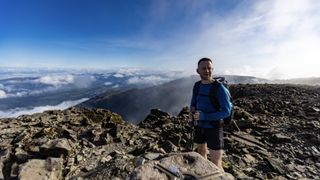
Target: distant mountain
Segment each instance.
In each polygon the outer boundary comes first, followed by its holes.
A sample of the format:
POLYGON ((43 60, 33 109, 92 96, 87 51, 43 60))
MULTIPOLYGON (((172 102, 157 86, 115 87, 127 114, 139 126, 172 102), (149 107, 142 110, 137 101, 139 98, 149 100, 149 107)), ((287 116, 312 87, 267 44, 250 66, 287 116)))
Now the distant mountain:
POLYGON ((228 82, 228 83, 233 84, 256 84, 271 83, 271 81, 267 79, 255 77, 253 76, 247 76, 231 75, 216 75, 217 77, 220 76, 225 77, 228 82))
MULTIPOLYGON (((199 80, 199 76, 192 76, 183 78, 159 85, 147 88, 141 89, 133 89, 123 92, 115 93, 111 94, 107 92, 99 95, 84 102, 78 105, 78 107, 97 108, 102 108, 109 109, 120 114, 124 119, 129 121, 133 123, 137 123, 143 120, 149 114, 149 110, 155 108, 159 108, 163 110, 172 114, 176 114, 180 112, 182 106, 189 106, 192 94, 192 88, 195 82, 199 80)), ((236 84, 240 83, 245 84, 256 84, 270 82, 265 79, 248 76, 224 76, 230 84, 236 84)))
POLYGON ((47 110, 51 108, 63 104, 67 105, 62 109, 70 107, 67 102, 77 102, 94 97, 102 93, 112 94, 122 92, 129 89, 136 88, 144 88, 164 83, 182 77, 183 73, 176 71, 154 71, 139 69, 135 69, 125 68, 117 70, 67 70, 36 69, 2 68, 0 66, 0 117, 16 117, 16 115, 22 114, 30 112, 34 112, 34 109, 47 110))
POLYGON ((320 77, 313 77, 309 78, 299 78, 284 80, 274 80, 273 82, 277 84, 298 84, 311 85, 315 85, 319 86, 320 84, 320 77))

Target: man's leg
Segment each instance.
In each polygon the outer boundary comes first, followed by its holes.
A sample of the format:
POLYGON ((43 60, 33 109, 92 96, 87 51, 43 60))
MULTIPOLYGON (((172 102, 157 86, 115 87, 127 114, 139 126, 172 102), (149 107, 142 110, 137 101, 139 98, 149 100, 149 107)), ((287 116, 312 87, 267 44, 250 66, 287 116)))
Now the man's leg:
POLYGON ((224 170, 222 164, 222 160, 223 150, 211 150, 210 148, 209 152, 210 150, 210 159, 213 163, 219 167, 221 172, 224 173, 224 170))
POLYGON ((207 159, 207 144, 205 143, 203 144, 197 144, 197 152, 206 159, 207 159))

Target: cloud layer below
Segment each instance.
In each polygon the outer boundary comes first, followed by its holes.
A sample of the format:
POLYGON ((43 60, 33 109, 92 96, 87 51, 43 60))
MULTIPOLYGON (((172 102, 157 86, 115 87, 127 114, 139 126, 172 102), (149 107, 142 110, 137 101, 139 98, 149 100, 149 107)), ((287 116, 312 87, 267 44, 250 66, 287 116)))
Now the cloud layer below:
POLYGON ((36 113, 40 113, 47 110, 61 110, 74 106, 87 100, 89 99, 87 98, 82 98, 82 99, 71 101, 65 101, 57 105, 51 106, 50 105, 42 106, 35 107, 31 109, 20 108, 12 109, 8 111, 0 111, 0 118, 12 118, 17 117, 24 114, 28 114, 28 115, 36 113))

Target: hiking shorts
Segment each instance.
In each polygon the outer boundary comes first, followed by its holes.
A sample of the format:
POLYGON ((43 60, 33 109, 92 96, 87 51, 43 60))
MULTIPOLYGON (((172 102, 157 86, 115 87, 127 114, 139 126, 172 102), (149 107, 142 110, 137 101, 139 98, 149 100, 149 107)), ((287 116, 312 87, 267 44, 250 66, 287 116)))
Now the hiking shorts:
POLYGON ((212 150, 223 150, 224 146, 223 128, 222 127, 206 128, 202 128, 197 126, 195 127, 194 142, 198 144, 202 144, 207 143, 207 147, 212 150))

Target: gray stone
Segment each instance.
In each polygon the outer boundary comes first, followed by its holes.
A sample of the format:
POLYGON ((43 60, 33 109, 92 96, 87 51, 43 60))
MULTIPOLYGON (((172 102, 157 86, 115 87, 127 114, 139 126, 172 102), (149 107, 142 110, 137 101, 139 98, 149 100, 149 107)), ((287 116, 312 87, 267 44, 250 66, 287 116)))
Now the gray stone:
POLYGON ((11 167, 10 178, 15 179, 18 177, 19 165, 17 163, 13 163, 11 167))
POLYGON ((5 177, 5 172, 6 174, 4 167, 5 163, 10 159, 11 149, 12 148, 9 148, 5 150, 0 150, 0 179, 4 179, 5 177))
POLYGON ((65 138, 61 138, 63 139, 56 139, 48 141, 48 142, 40 147, 40 150, 49 156, 60 157, 62 155, 67 156, 72 151, 72 147, 70 146, 70 142, 65 138))
POLYGON ((142 156, 148 160, 153 160, 157 158, 162 155, 164 154, 162 153, 147 153, 142 156))
POLYGON ((291 137, 287 136, 286 136, 282 134, 276 133, 278 134, 273 135, 271 139, 273 142, 278 143, 290 143, 291 141, 291 137))
POLYGON ((134 160, 134 166, 137 167, 143 165, 145 162, 146 161, 145 158, 141 157, 136 157, 134 160))
POLYGON ((21 180, 26 180, 35 179, 42 180, 49 179, 53 180, 58 179, 62 179, 63 161, 63 159, 57 158, 48 158, 47 160, 33 159, 28 161, 27 163, 20 165, 18 178, 21 180))
POLYGON ((280 173, 281 174, 286 174, 285 171, 286 173, 284 165, 282 162, 281 163, 279 159, 274 159, 276 158, 267 157, 269 158, 264 158, 264 159, 271 168, 276 171, 280 173))
POLYGON ((27 152, 20 148, 16 148, 15 151, 15 156, 17 160, 19 163, 23 163, 25 162, 31 157, 27 152))
POLYGON ((167 153, 176 152, 178 149, 178 147, 174 145, 171 141, 168 140, 164 142, 162 146, 163 146, 163 148, 167 153))
POLYGON ((256 161, 256 159, 252 156, 249 154, 245 154, 243 158, 243 159, 248 165, 252 163, 255 163, 256 161))
POLYGON ((102 157, 100 161, 102 163, 106 163, 110 161, 111 159, 112 161, 112 157, 109 155, 105 157, 102 157))
POLYGON ((167 179, 169 175, 173 179, 185 179, 193 177, 196 178, 220 179, 234 179, 232 176, 224 174, 220 172, 218 167, 211 162, 205 159, 197 153, 193 152, 188 153, 184 153, 170 154, 158 161, 150 161, 141 166, 137 167, 131 174, 129 179, 167 179))

